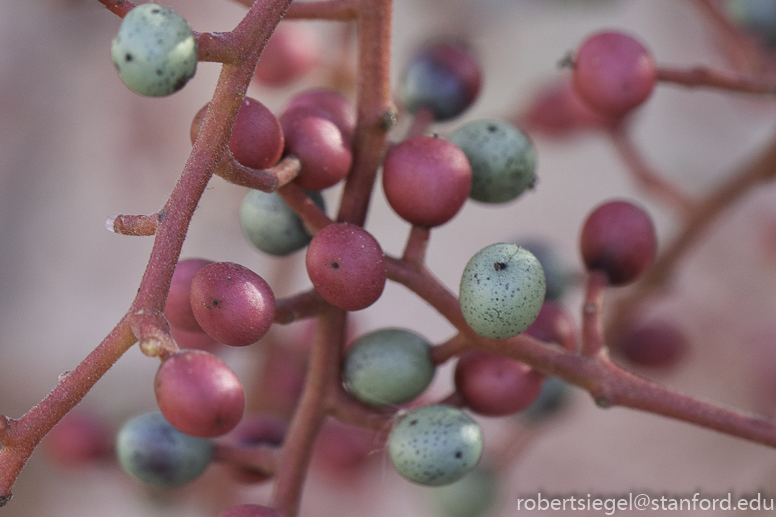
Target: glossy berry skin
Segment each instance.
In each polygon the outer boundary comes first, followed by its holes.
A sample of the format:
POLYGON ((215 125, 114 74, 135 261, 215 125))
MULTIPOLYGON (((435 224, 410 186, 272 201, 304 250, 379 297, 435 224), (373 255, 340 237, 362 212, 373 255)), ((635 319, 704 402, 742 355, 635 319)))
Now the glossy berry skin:
POLYGON ((482 249, 469 260, 462 275, 459 292, 459 302, 465 320, 474 331, 481 336, 496 339, 506 339, 517 335, 525 331, 538 315, 545 297, 546 284, 543 271, 539 262, 530 252, 513 244, 497 243, 482 249))
POLYGON ((204 438, 218 437, 229 432, 240 422, 245 408, 245 394, 240 380, 228 366, 216 356, 208 352, 196 350, 184 350, 165 359, 158 369, 154 383, 154 390, 158 406, 167 421, 183 433, 204 438))
POLYGON ((247 346, 259 340, 268 330, 273 322, 275 311, 275 298, 270 286, 257 274, 241 265, 228 262, 218 262, 206 266, 196 273, 192 280, 191 289, 191 305, 195 318, 206 333, 221 343, 231 346, 247 346))
POLYGON ((268 41, 262 53, 254 74, 254 79, 263 86, 282 87, 301 79, 311 71, 319 61, 322 47, 312 27, 306 24, 294 23, 285 23, 278 26, 268 41))
POLYGON ((629 326, 617 337, 613 349, 627 359, 632 364, 648 368, 663 369, 672 367, 679 363, 686 355, 690 347, 687 337, 678 327, 671 323, 658 321, 629 326))
POLYGON ((306 258, 306 269, 314 287, 325 300, 335 306, 350 311, 361 310, 373 304, 382 294, 386 280, 386 273, 382 249, 376 239, 361 227, 345 223, 337 223, 329 225, 317 233, 308 247, 306 258))
MULTIPOLYGON (((246 97, 238 112, 229 142, 229 148, 237 162, 247 167, 258 169, 263 169, 271 167, 277 164, 281 157, 284 149, 284 136, 280 122, 268 108, 256 99, 246 97)), ((210 104, 206 104, 195 116, 190 131, 191 142, 195 141, 210 104)))
POLYGON ((190 300, 192 278, 202 268, 212 263, 210 260, 198 258, 191 258, 179 260, 174 271, 164 311, 165 316, 172 327, 189 332, 203 333, 204 332, 194 316, 190 300))
POLYGON ((430 109, 435 119, 439 121, 451 119, 459 115, 471 106, 481 90, 481 72, 478 62, 464 46, 452 43, 440 43, 427 48, 410 61, 405 69, 400 87, 400 95, 406 110, 413 114, 423 109, 430 109))
MULTIPOLYGON (((268 193, 256 190, 250 190, 246 195, 239 209, 239 217, 241 226, 244 233, 255 247, 264 252, 274 256, 286 256, 305 247, 312 238, 307 232, 301 219, 277 192, 268 193)), ((318 192, 312 192, 308 195, 318 207, 325 211, 325 205, 322 195, 318 192)))
POLYGON ((276 509, 260 505, 250 504, 244 504, 231 507, 218 515, 218 517, 284 517, 283 513, 276 509))
POLYGON ((472 180, 472 173, 466 156, 460 148, 447 140, 426 136, 418 136, 406 140, 392 147, 388 152, 383 165, 383 188, 387 199, 392 208, 404 219, 414 225, 429 228, 441 225, 449 221, 460 211, 470 192, 472 180))
POLYGON ((335 123, 331 120, 331 116, 321 109, 308 106, 300 106, 284 112, 279 119, 285 136, 285 152, 299 158, 303 166, 293 182, 305 189, 311 191, 319 191, 330 187, 338 183, 346 177, 352 164, 352 153, 349 142, 335 123))
POLYGON ((244 504, 231 507, 218 515, 218 517, 284 517, 283 513, 276 509, 260 505, 250 504, 244 504))
POLYGON ((439 486, 448 484, 460 479, 475 467, 480 459, 484 443, 484 438, 481 428, 473 419, 460 409, 445 405, 429 405, 410 411, 404 417, 392 430, 388 439, 388 449, 391 460, 399 475, 412 482, 429 486, 439 486))
POLYGON ((587 218, 583 226, 580 239, 580 247, 583 260, 588 270, 600 270, 606 274, 611 285, 617 286, 624 285, 634 280, 640 275, 653 263, 657 250, 657 240, 654 227, 648 214, 641 208, 627 201, 611 201, 598 206, 587 218))
POLYGON ((128 473, 143 483, 160 488, 175 488, 190 483, 200 476, 209 465, 213 457, 213 445, 210 440, 187 435, 179 431, 166 421, 160 412, 151 412, 136 416, 125 423, 118 433, 116 441, 116 452, 119 464, 128 473))
POLYGON ((488 203, 503 203, 515 199, 527 189, 532 188, 535 182, 536 153, 532 143, 523 133, 509 123, 494 119, 471 121, 457 129, 449 136, 449 140, 461 148, 466 155, 472 169, 472 184, 469 196, 475 200, 488 203))
POLYGON ((579 96, 592 108, 606 116, 617 117, 623 116, 646 101, 653 91, 656 79, 655 66, 650 52, 636 39, 626 34, 613 31, 608 31, 595 34, 584 41, 578 50, 574 59, 573 83, 579 96))
POLYGON ((501 416, 513 414, 527 407, 534 402, 540 391, 545 376, 525 364, 499 355, 478 351, 464 353, 458 360, 455 371, 455 382, 456 390, 473 412, 488 416, 501 416))
POLYGON ((395 406, 412 400, 424 392, 434 378, 435 367, 430 354, 431 345, 425 338, 408 330, 396 328, 385 328, 361 336, 347 352, 343 366, 342 378, 351 394, 364 403, 374 406, 395 406))
POLYGON ((136 6, 124 18, 111 47, 111 57, 120 78, 128 88, 141 95, 155 97, 166 96, 178 91, 195 75, 197 63, 197 44, 192 30, 185 19, 170 9, 149 3, 136 6))
POLYGON ((319 109, 330 120, 339 128, 346 142, 351 143, 356 123, 356 110, 352 103, 340 93, 334 90, 327 88, 311 88, 300 92, 293 96, 287 105, 284 111, 290 111, 296 107, 305 106, 319 109))

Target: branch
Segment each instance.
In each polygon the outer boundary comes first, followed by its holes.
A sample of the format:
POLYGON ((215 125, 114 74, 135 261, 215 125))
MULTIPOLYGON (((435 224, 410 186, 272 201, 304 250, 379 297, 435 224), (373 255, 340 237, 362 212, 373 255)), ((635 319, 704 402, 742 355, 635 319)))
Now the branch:
POLYGON ((655 70, 658 81, 668 82, 687 87, 709 87, 718 89, 748 93, 772 95, 776 94, 776 86, 773 82, 744 77, 736 73, 728 73, 702 66, 689 69, 681 69, 666 67, 659 67, 655 70))

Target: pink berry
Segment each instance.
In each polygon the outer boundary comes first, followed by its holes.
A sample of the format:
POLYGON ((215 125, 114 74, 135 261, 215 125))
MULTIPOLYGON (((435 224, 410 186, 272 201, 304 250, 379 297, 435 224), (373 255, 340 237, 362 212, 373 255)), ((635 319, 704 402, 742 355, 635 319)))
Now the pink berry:
POLYGON ((524 332, 526 334, 544 342, 551 343, 555 343, 568 350, 572 351, 576 350, 577 330, 575 323, 568 311, 564 306, 557 302, 550 300, 545 300, 537 317, 534 321, 524 332))
POLYGON ((351 142, 355 129, 357 116, 355 108, 352 103, 341 94, 334 90, 326 88, 312 88, 298 93, 290 100, 284 111, 290 111, 296 107, 305 106, 316 108, 323 110, 327 118, 333 122, 339 128, 347 142, 351 142))
POLYGON ((337 223, 329 225, 317 233, 308 247, 306 258, 306 268, 314 287, 326 301, 340 308, 351 311, 361 310, 373 304, 382 294, 386 281, 386 273, 382 249, 376 239, 361 227, 345 223, 337 223))
MULTIPOLYGON (((284 147, 284 139, 283 130, 279 121, 271 111, 259 101, 246 97, 238 113, 229 143, 229 148, 237 162, 247 167, 258 169, 264 169, 275 165, 281 158, 284 147)), ((191 141, 194 142, 199 132, 209 105, 203 107, 194 118, 191 129, 191 141)))
POLYGON ((282 87, 301 79, 311 71, 320 59, 320 44, 314 30, 310 25, 297 22, 280 24, 269 39, 263 51, 253 78, 262 85, 273 87, 282 87))
POLYGON ((216 356, 204 351, 194 350, 184 350, 165 359, 158 370, 155 378, 154 389, 158 406, 167 421, 180 431, 189 435, 205 438, 220 436, 230 431, 239 423, 245 409, 245 397, 242 385, 235 373, 222 361, 216 356))
POLYGON ((205 259, 192 258, 179 261, 174 271, 164 311, 166 317, 172 327, 189 332, 203 333, 204 332, 194 316, 190 301, 191 282, 194 275, 202 268, 213 262, 205 259))
POLYGON ((247 346, 259 340, 269 329, 273 321, 275 312, 275 298, 270 286, 256 273, 238 264, 226 262, 209 264, 196 273, 191 284, 191 305, 195 318, 206 333, 221 343, 231 346, 247 346))
POLYGON ((455 382, 456 390, 472 411, 488 416, 499 416, 513 414, 529 406, 538 396, 545 377, 527 365, 505 357, 480 351, 472 351, 464 354, 459 358, 455 372, 455 382))
POLYGON ((66 467, 76 467, 109 457, 111 453, 113 434, 106 423, 97 415, 85 409, 77 408, 70 411, 46 436, 44 440, 44 446, 47 456, 59 464, 66 467))
POLYGON ((575 132, 587 129, 603 129, 613 126, 616 120, 605 116, 589 107, 585 102, 580 99, 572 84, 565 80, 560 82, 546 86, 534 97, 525 115, 526 122, 529 130, 536 131, 555 137, 566 136, 575 132))
POLYGON ((380 450, 382 445, 378 440, 374 432, 329 418, 325 422, 316 440, 311 463, 311 468, 324 472, 327 478, 350 484, 359 479, 370 463, 370 459, 375 457, 373 453, 380 450))
POLYGON ((607 274, 610 284, 617 286, 626 284, 634 280, 653 263, 657 249, 657 240, 653 224, 649 216, 644 210, 629 202, 623 201, 612 201, 599 206, 587 218, 582 229, 580 241, 582 257, 588 270, 600 270, 607 274))
POLYGON ((632 363, 640 366, 652 368, 666 368, 674 366, 686 355, 689 349, 689 343, 684 333, 672 323, 657 321, 632 326, 624 330, 618 337, 613 348, 632 363))
POLYGON ((383 171, 383 187, 389 204, 401 217, 414 225, 426 227, 434 227, 446 223, 459 212, 469 195, 472 181, 472 172, 466 155, 458 146, 447 140, 426 136, 418 136, 401 142, 390 149, 384 162, 383 171))
POLYGON ((352 154, 349 143, 341 131, 324 110, 310 106, 298 106, 283 113, 280 118, 285 137, 285 149, 287 153, 297 156, 302 161, 302 168, 294 182, 306 190, 318 191, 335 185, 346 177, 352 164, 352 154))
POLYGON ((651 95, 656 79, 655 66, 650 52, 635 38, 619 32, 608 31, 598 33, 585 40, 578 50, 574 62, 573 78, 575 87, 580 97, 594 109, 606 115, 620 117, 642 104, 651 95))

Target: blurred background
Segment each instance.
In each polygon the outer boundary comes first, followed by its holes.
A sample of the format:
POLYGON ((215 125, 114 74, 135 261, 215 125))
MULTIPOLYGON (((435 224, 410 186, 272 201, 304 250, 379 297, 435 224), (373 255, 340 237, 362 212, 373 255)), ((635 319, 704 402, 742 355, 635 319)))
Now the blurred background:
MULTIPOLYGON (((17 418, 42 399, 58 380, 102 340, 130 306, 151 248, 152 238, 120 236, 105 230, 104 220, 118 213, 149 213, 161 208, 176 181, 190 150, 189 127, 194 114, 210 99, 219 70, 217 63, 200 63, 196 77, 178 94, 162 99, 143 99, 125 88, 114 71, 108 50, 121 20, 90 0, 4 0, 0 24, 0 319, 0 412, 17 418)), ((770 449, 658 417, 620 408, 602 410, 584 393, 571 388, 563 411, 534 427, 515 419, 480 419, 486 431, 486 463, 511 439, 516 445, 510 464, 501 470, 494 515, 517 515, 516 500, 541 494, 627 496, 628 492, 673 495, 741 496, 761 491, 776 498, 776 453, 770 449)), ((730 69, 718 37, 691 1, 665 0, 395 0, 394 85, 405 62, 430 38, 451 36, 469 41, 481 59, 484 77, 482 96, 462 118, 433 128, 443 135, 470 118, 508 117, 525 110, 545 85, 569 73, 557 64, 594 31, 609 27, 633 33, 650 48, 658 63, 677 66, 707 65, 730 69)), ((765 185, 725 212, 678 270, 670 291, 647 310, 674 323, 690 338, 691 350, 681 363, 668 370, 635 370, 687 393, 743 409, 769 413, 776 405, 776 318, 776 185, 765 185)), ((493 242, 539 237, 554 246, 571 272, 582 271, 576 246, 583 218, 600 202, 614 197, 638 200, 653 215, 661 244, 677 231, 671 213, 638 190, 608 138, 591 130, 560 139, 532 133, 538 154, 537 187, 509 205, 468 204, 455 219, 432 233, 427 262, 436 276, 455 292, 464 266, 473 253, 493 242)), ((632 122, 633 139, 648 161, 691 194, 703 195, 747 161, 773 137, 776 100, 662 85, 632 122)), ((166 493, 151 492, 130 479, 111 462, 67 469, 38 449, 22 473, 4 517, 213 516, 231 504, 267 501, 270 486, 235 486, 215 467, 190 487, 166 493)), ((370 465, 354 477, 332 475, 324 468, 313 468, 303 500, 302 516, 437 515, 431 490, 409 484, 394 472, 378 443, 369 450, 370 465)), ((183 256, 241 263, 265 277, 280 297, 308 287, 301 252, 285 263, 257 252, 242 234, 236 212, 246 190, 215 178, 203 197, 184 246, 183 256)), ((153 379, 158 363, 133 348, 99 381, 80 406, 96 413, 114 430, 131 415, 154 409, 153 379)), ((407 327, 438 343, 452 336, 452 327, 401 286, 389 285, 381 301, 354 316, 357 333, 387 325, 407 327)), ((341 66, 347 29, 340 22, 286 22, 307 25, 320 41, 318 63, 304 79, 284 89, 252 85, 248 93, 278 113, 294 92, 318 84, 349 84, 341 66)), ((169 0, 162 3, 182 14, 196 31, 229 31, 241 18, 247 8, 226 0, 169 0)), ((409 227, 388 207, 378 187, 366 227, 390 254, 400 255, 409 227)), ((260 342, 249 349, 223 350, 223 356, 248 386, 257 384, 256 365, 264 359, 260 342)), ((438 371, 433 392, 442 396, 451 390, 451 368, 438 371)), ((577 285, 562 300, 578 321, 581 295, 577 285)), ((294 325, 273 335, 276 340, 300 338, 294 325)), ((325 193, 330 215, 337 205, 337 187, 325 193)))

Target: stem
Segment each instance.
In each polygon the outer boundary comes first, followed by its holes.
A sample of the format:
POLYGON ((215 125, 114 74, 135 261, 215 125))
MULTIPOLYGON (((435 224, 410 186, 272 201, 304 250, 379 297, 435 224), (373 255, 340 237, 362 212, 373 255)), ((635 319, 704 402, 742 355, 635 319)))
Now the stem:
POLYGON ((424 267, 426 252, 430 235, 430 229, 425 227, 421 227, 413 225, 410 231, 403 255, 402 260, 419 268, 424 267))
POLYGON ((776 93, 776 86, 773 82, 744 77, 735 73, 728 73, 702 66, 689 69, 680 69, 665 67, 659 67, 655 70, 658 81, 668 82, 688 87, 709 87, 718 89, 748 93, 772 95, 776 93))
POLYGON ((604 272, 598 271, 591 271, 588 277, 585 300, 583 304, 582 327, 582 346, 581 350, 582 354, 593 357, 598 354, 605 345, 603 337, 602 326, 602 316, 605 291, 608 284, 608 280, 604 272))

